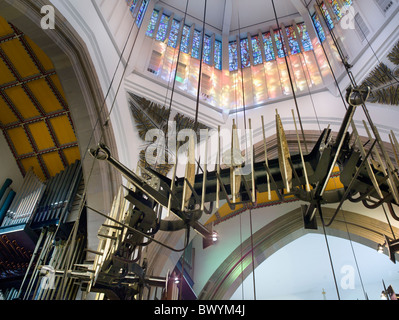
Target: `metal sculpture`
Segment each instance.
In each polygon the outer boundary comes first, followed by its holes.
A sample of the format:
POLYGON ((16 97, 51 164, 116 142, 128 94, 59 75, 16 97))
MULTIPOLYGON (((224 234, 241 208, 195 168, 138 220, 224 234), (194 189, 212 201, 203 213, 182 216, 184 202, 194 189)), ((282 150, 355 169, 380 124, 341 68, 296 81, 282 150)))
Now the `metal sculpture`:
MULTIPOLYGON (((304 226, 311 229, 317 228, 315 214, 326 203, 339 203, 338 211, 344 201, 362 201, 368 207, 376 207, 384 203, 399 205, 394 196, 398 192, 399 180, 396 171, 389 167, 385 167, 381 159, 370 161, 370 155, 377 152, 375 147, 378 141, 371 141, 372 145, 367 153, 351 144, 351 136, 348 131, 351 124, 355 130, 353 117, 357 107, 366 101, 371 89, 361 90, 352 87, 348 89, 346 98, 349 105, 344 120, 334 142, 331 136, 332 132, 330 128, 325 129, 310 154, 290 155, 280 117, 277 112, 276 120, 279 154, 279 159, 268 160, 263 118, 263 134, 265 149, 265 161, 254 163, 253 151, 250 158, 251 172, 246 175, 237 175, 242 164, 234 161, 238 138, 232 135, 231 159, 230 166, 222 169, 220 163, 220 136, 216 171, 208 171, 206 166, 203 173, 195 174, 195 166, 192 162, 187 165, 184 177, 170 179, 150 169, 142 168, 150 179, 146 180, 126 167, 112 156, 108 148, 104 144, 88 151, 96 160, 105 161, 118 170, 131 184, 133 188, 124 188, 123 196, 131 205, 124 223, 97 211, 114 224, 102 226, 117 231, 113 240, 115 245, 113 252, 97 252, 102 258, 102 262, 97 265, 96 278, 91 277, 90 285, 93 290, 120 292, 123 283, 136 283, 133 295, 141 292, 142 288, 147 285, 163 286, 169 279, 152 279, 146 276, 146 265, 139 265, 140 250, 155 240, 154 236, 159 231, 171 232, 193 228, 205 237, 209 237, 213 234, 198 222, 203 213, 208 213, 204 205, 216 202, 216 209, 220 206, 219 201, 225 200, 232 209, 243 202, 252 207, 256 202, 256 194, 275 191, 281 201, 292 195, 308 203, 303 209, 304 226), (340 178, 346 189, 326 192, 326 187, 336 165, 340 170, 340 178), (161 207, 173 212, 178 219, 174 221, 160 219, 161 207)), ((191 144, 188 151, 190 159, 194 151, 191 144)), ((297 130, 298 145, 301 151, 299 135, 297 130)), ((101 234, 106 238, 110 235, 101 234)))

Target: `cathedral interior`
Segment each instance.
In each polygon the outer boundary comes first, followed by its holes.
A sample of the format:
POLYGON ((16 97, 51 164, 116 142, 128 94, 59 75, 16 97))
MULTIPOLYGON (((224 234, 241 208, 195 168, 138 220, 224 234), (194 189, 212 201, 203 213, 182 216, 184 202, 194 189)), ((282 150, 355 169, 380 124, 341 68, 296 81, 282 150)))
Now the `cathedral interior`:
POLYGON ((0 226, 0 300, 231 300, 397 300, 395 289, 399 291, 399 124, 399 0, 83 0, 0 0, 0 226))

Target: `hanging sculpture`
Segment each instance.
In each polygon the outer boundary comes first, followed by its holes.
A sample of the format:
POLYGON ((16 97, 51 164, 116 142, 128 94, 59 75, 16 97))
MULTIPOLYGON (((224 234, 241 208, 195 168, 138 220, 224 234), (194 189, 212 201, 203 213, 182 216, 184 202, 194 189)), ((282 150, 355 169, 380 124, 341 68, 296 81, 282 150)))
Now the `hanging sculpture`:
MULTIPOLYGON (((399 184, 399 179, 393 168, 385 165, 387 159, 369 162, 370 156, 378 153, 376 146, 377 140, 373 141, 367 153, 360 151, 356 144, 352 145, 348 130, 357 107, 367 100, 371 91, 350 88, 347 93, 348 109, 340 130, 333 142, 331 129, 325 129, 310 154, 289 155, 289 151, 285 140, 283 127, 277 114, 276 119, 278 143, 280 147, 279 158, 256 162, 250 157, 245 164, 251 166, 253 170, 238 177, 239 172, 237 164, 222 169, 219 162, 215 170, 197 174, 192 162, 187 164, 185 176, 181 178, 171 179, 149 168, 145 169, 147 180, 135 173, 113 158, 108 148, 104 144, 88 151, 96 160, 105 161, 118 170, 133 187, 124 189, 122 195, 131 205, 125 220, 114 220, 115 226, 106 226, 118 230, 125 230, 130 236, 125 235, 115 251, 102 264, 97 281, 93 281, 92 286, 98 290, 107 285, 115 289, 129 277, 144 286, 150 282, 154 285, 163 286, 168 279, 152 279, 145 276, 145 267, 137 265, 138 259, 132 259, 133 252, 150 244, 158 231, 171 232, 193 228, 205 237, 211 237, 212 233, 198 222, 205 210, 204 205, 225 200, 233 209, 239 204, 245 203, 252 207, 256 201, 253 197, 260 193, 275 191, 280 200, 293 196, 309 204, 303 207, 304 228, 317 228, 315 214, 324 204, 341 203, 347 200, 364 203, 368 207, 377 207, 382 204, 399 205, 397 196, 399 184), (326 186, 336 165, 340 168, 340 178, 345 188, 345 194, 340 190, 326 191, 326 186), (161 219, 160 213, 163 207, 179 218, 174 221, 161 219)), ((232 150, 227 152, 233 152, 235 147, 234 136, 232 134, 232 150)), ((193 144, 188 149, 189 154, 193 152, 193 144)))

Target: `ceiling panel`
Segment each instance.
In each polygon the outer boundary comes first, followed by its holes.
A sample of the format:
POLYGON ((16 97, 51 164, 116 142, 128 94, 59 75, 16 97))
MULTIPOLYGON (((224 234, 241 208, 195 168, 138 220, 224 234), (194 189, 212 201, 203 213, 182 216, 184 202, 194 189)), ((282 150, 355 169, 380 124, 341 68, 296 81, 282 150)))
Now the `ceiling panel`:
POLYGON ((37 176, 43 180, 49 179, 80 158, 79 148, 66 98, 52 62, 42 50, 17 28, 0 17, 0 127, 14 156, 23 176, 32 168, 37 176))

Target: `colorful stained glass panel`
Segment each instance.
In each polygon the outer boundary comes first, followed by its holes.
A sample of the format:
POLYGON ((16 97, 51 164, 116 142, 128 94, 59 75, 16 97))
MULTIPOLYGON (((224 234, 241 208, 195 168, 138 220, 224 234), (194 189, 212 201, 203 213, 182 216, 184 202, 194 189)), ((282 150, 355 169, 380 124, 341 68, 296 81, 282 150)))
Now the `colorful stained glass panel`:
POLYGON ((297 25, 297 26, 299 30, 301 37, 302 44, 305 52, 313 50, 313 46, 305 23, 301 23, 297 25))
POLYGON ((235 41, 229 43, 229 70, 232 71, 238 70, 238 55, 237 48, 238 50, 237 42, 235 41))
POLYGON ((136 22, 137 26, 140 27, 144 18, 145 13, 148 7, 149 1, 150 0, 143 0, 143 1, 139 10, 139 11, 136 22))
POLYGON ((281 38, 280 30, 275 30, 274 32, 274 36, 276 44, 278 54, 279 58, 284 58, 285 56, 285 47, 281 38))
POLYGON ((290 27, 286 27, 286 31, 291 55, 294 55, 300 53, 300 46, 297 40, 297 38, 296 33, 293 26, 288 26, 290 27))
POLYGON ((337 1, 335 0, 328 0, 334 12, 334 13, 337 17, 338 21, 343 17, 341 9, 337 1))
POLYGON ((248 39, 247 38, 240 40, 241 54, 241 58, 242 68, 246 68, 251 66, 250 56, 248 39))
POLYGON ((254 65, 262 64, 263 63, 262 50, 261 42, 258 36, 254 36, 251 40, 252 44, 252 48, 254 61, 254 65))
POLYGON ((192 51, 191 53, 193 58, 198 59, 200 59, 200 48, 201 40, 202 36, 200 32, 196 30, 194 30, 193 40, 192 51))
POLYGON ((189 49, 190 43, 189 44, 190 38, 191 29, 189 26, 185 25, 183 28, 181 44, 181 51, 185 53, 188 53, 189 49))
POLYGON ((150 37, 153 37, 155 29, 156 24, 159 16, 159 12, 156 10, 154 10, 152 14, 151 19, 149 25, 147 29, 146 35, 150 37))
POLYGON ((334 27, 334 24, 332 19, 324 2, 321 5, 321 10, 326 21, 328 27, 331 31, 334 27))
POLYGON ((265 53, 266 61, 270 61, 275 60, 275 56, 274 51, 273 44, 270 32, 268 32, 261 35, 263 36, 263 40, 265 53))
POLYGON ((203 56, 203 60, 206 64, 210 64, 211 62, 212 45, 212 41, 211 37, 210 37, 206 35, 205 34, 204 41, 203 56))
POLYGON ((166 38, 166 34, 168 29, 169 20, 169 16, 163 14, 160 21, 158 31, 156 36, 156 40, 163 42, 164 42, 166 38))
POLYGON ((222 68, 222 42, 217 40, 215 40, 214 58, 214 65, 216 69, 221 70, 222 68))
POLYGON ((326 40, 326 36, 324 30, 322 26, 319 18, 317 14, 314 14, 312 17, 313 22, 317 33, 321 42, 324 42, 326 40))
POLYGON ((180 26, 180 22, 174 19, 173 19, 170 33, 169 37, 168 46, 175 48, 176 48, 177 44, 177 40, 179 32, 180 26))

